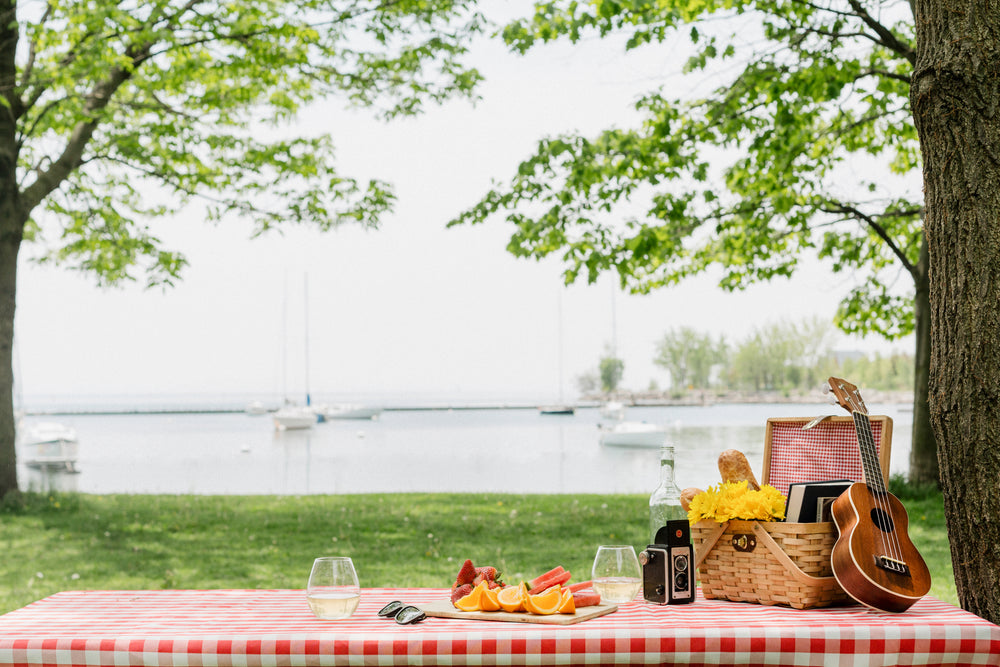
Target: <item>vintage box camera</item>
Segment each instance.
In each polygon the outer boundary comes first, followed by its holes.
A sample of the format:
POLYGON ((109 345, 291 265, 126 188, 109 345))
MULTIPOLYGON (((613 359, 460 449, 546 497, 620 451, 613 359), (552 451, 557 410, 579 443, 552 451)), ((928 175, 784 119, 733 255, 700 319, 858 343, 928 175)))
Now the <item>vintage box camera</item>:
POLYGON ((650 602, 660 604, 681 604, 694 602, 695 597, 694 554, 690 536, 690 526, 686 520, 672 520, 656 532, 655 542, 640 553, 639 559, 643 569, 643 597, 650 602))

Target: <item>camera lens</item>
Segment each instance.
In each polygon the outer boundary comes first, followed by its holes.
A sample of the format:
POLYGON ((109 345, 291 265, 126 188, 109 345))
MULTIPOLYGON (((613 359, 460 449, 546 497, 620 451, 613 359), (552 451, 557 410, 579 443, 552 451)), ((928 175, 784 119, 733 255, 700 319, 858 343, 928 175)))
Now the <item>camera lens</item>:
POLYGON ((678 571, 685 571, 688 566, 688 560, 687 556, 682 555, 674 556, 674 569, 678 571))
POLYGON ((684 591, 688 590, 689 585, 688 578, 685 573, 675 573, 675 580, 674 585, 676 591, 684 591))

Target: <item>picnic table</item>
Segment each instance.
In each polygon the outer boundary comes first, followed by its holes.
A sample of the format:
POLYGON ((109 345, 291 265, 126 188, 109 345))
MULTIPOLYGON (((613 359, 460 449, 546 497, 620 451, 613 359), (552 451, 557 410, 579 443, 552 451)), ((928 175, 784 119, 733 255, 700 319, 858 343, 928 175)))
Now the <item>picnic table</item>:
POLYGON ((572 625, 559 626, 432 617, 412 626, 377 617, 377 611, 391 600, 423 605, 448 598, 447 589, 364 588, 359 609, 349 620, 323 621, 312 616, 302 590, 63 591, 0 617, 0 666, 66 667, 143 665, 166 667, 289 665, 644 665, 648 664, 835 665, 1000 665, 1000 626, 928 596, 900 615, 857 606, 804 610, 698 598, 694 604, 659 606, 638 600, 622 605, 613 613, 572 625))

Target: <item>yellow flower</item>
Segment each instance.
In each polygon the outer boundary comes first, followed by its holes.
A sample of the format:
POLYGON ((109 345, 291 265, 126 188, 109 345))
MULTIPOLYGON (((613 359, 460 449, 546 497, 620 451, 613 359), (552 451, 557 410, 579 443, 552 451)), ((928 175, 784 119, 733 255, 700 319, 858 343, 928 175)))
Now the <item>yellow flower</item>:
POLYGON ((692 524, 702 520, 711 520, 720 523, 736 519, 749 520, 783 520, 785 516, 785 497, 776 489, 769 485, 763 485, 759 491, 749 489, 746 480, 742 482, 725 482, 715 487, 711 487, 693 498, 689 506, 688 518, 692 524))

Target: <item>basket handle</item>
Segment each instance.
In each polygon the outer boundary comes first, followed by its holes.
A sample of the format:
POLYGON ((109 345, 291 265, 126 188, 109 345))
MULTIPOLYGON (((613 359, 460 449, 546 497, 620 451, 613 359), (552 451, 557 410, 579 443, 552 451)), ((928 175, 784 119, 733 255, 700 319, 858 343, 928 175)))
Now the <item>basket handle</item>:
POLYGON ((695 560, 694 569, 698 568, 721 536, 722 536, 729 524, 728 521, 720 524, 708 534, 706 538, 702 540, 695 554, 695 560))
POLYGON ((794 563, 774 540, 771 536, 758 522, 754 522, 753 530, 759 541, 765 545, 792 576, 801 583, 807 585, 818 585, 835 578, 833 577, 818 577, 810 575, 803 571, 794 563))

